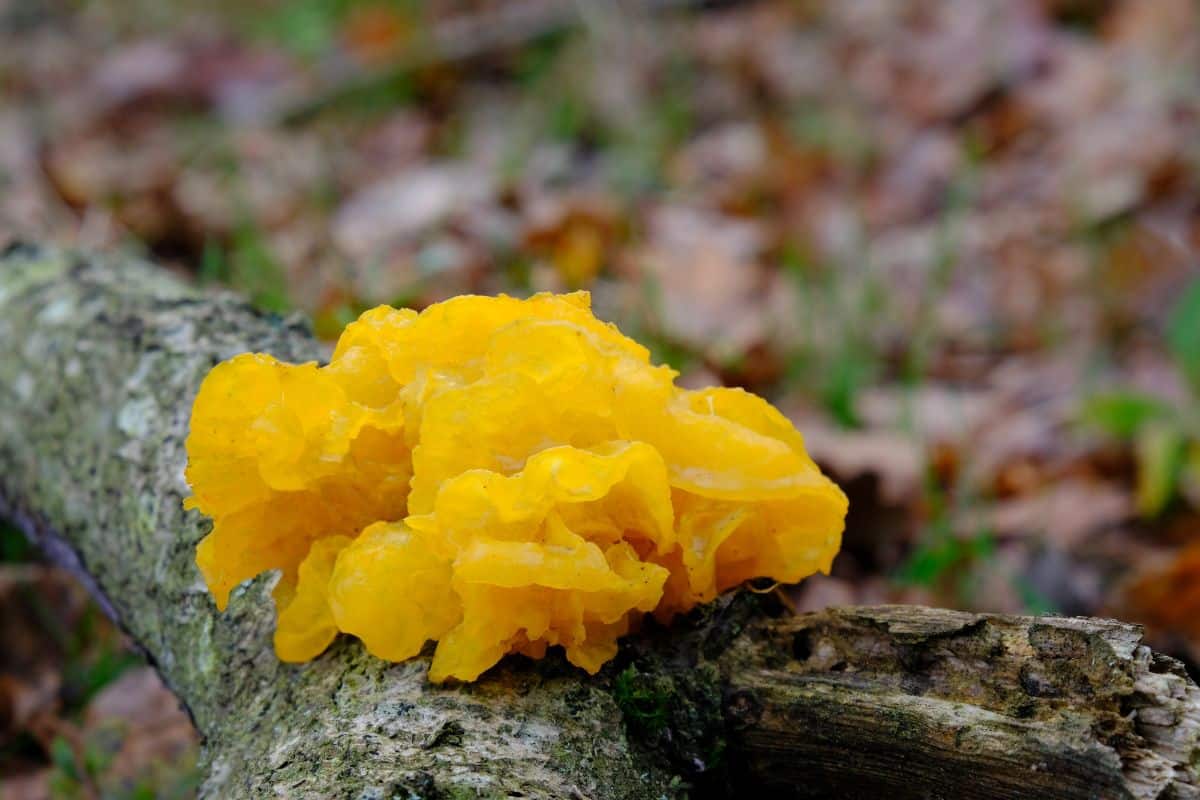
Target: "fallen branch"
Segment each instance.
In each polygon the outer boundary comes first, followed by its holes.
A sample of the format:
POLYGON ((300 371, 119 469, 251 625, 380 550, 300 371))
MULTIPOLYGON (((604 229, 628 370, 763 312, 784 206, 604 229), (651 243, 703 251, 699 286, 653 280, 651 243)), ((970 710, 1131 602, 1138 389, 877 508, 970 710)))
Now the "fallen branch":
POLYGON ((238 352, 263 349, 289 361, 320 358, 323 351, 300 323, 261 313, 233 296, 204 294, 133 258, 88 256, 19 245, 0 257, 0 512, 12 518, 59 563, 74 569, 139 644, 189 710, 204 738, 204 797, 524 797, 655 798, 691 791, 694 796, 805 796, 1142 798, 1199 797, 1200 692, 1177 663, 1142 646, 1138 627, 1104 620, 975 615, 907 607, 852 608, 796 617, 752 593, 722 599, 666 630, 649 624, 597 678, 588 678, 555 656, 537 663, 510 657, 476 684, 442 688, 426 683, 427 658, 387 665, 345 639, 308 666, 282 665, 271 650, 270 580, 259 579, 236 593, 226 615, 217 614, 193 564, 193 550, 207 523, 181 508, 187 414, 201 378, 213 364, 238 352))
POLYGON ((348 62, 339 64, 339 74, 326 79, 327 85, 319 92, 284 103, 275 115, 282 123, 290 125, 302 123, 325 110, 355 96, 371 95, 422 69, 463 63, 528 44, 586 24, 588 16, 615 16, 622 22, 626 15, 636 20, 652 15, 704 4, 704 0, 635 0, 627 4, 615 3, 611 8, 598 3, 594 8, 579 0, 521 0, 502 4, 487 11, 461 14, 446 19, 421 32, 394 61, 372 69, 348 62))

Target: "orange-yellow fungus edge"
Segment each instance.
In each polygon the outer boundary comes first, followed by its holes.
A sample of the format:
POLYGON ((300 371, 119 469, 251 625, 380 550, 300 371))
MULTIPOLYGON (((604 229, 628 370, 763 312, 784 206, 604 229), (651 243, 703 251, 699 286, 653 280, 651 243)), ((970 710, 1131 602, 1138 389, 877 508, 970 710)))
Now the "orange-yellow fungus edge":
POLYGON ((753 577, 792 582, 828 570, 841 542, 847 498, 813 463, 792 423, 767 402, 739 389, 685 390, 674 386, 674 371, 650 363, 649 351, 592 315, 587 292, 528 298, 463 296, 415 312, 382 306, 368 311, 344 330, 329 365, 287 364, 263 354, 243 354, 217 365, 203 381, 192 410, 186 476, 193 492, 184 504, 212 518, 212 530, 197 546, 196 563, 219 609, 224 609, 235 586, 267 570, 278 570, 276 652, 284 661, 307 661, 319 655, 339 632, 354 634, 379 658, 398 661, 417 655, 429 639, 438 641, 429 678, 473 680, 509 652, 541 657, 549 646, 561 646, 570 661, 593 674, 617 652, 617 641, 650 612, 665 620, 753 577))

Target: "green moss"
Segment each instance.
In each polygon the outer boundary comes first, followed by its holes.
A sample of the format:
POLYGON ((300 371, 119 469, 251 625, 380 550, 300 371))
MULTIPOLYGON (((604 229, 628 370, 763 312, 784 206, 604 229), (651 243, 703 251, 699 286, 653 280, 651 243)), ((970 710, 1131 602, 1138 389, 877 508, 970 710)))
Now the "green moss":
POLYGON ((722 685, 719 673, 713 664, 703 663, 687 669, 671 669, 652 658, 627 667, 614 678, 611 688, 613 699, 621 709, 630 735, 638 743, 666 760, 674 771, 689 779, 704 773, 709 780, 723 762, 726 746, 722 706, 722 685))
POLYGON ((14 527, 7 524, 0 519, 0 563, 29 561, 34 559, 35 551, 32 545, 25 536, 14 527))
POLYGON ((671 679, 661 676, 653 676, 640 673, 636 666, 631 665, 617 675, 613 685, 612 695, 623 714, 627 725, 641 735, 658 733, 665 728, 668 718, 668 704, 671 698, 673 687, 671 679))

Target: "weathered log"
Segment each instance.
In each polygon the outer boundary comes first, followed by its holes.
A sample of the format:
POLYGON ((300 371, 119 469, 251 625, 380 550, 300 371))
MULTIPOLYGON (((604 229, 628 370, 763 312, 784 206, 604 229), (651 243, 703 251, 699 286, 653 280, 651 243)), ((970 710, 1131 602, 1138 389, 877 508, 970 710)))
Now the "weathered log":
POLYGON ((553 656, 539 662, 510 657, 476 684, 436 688, 425 680, 428 658, 393 665, 374 659, 347 638, 309 665, 282 665, 272 652, 268 577, 237 590, 226 615, 217 614, 193 564, 193 547, 208 526, 198 514, 182 512, 184 449, 189 409, 200 380, 213 364, 238 352, 263 349, 289 361, 320 358, 324 351, 299 322, 261 313, 229 294, 205 294, 134 258, 92 256, 19 245, 0 255, 0 512, 15 520, 57 562, 75 570, 140 646, 188 708, 204 739, 205 797, 537 797, 646 798, 692 796, 1181 798, 1199 796, 1200 692, 1177 663, 1142 646, 1139 628, 1115 621, 982 615, 906 607, 852 608, 798 616, 751 592, 723 599, 665 629, 651 623, 594 679, 553 656))

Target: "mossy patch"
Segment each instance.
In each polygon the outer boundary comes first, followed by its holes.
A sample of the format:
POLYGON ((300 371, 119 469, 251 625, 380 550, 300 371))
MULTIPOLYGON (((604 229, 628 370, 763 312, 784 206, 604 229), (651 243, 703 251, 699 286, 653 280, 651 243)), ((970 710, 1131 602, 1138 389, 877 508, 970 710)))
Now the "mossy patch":
POLYGON ((640 736, 656 735, 665 728, 668 718, 668 708, 674 688, 672 680, 666 676, 642 674, 632 664, 616 676, 612 692, 615 701, 621 709, 625 720, 631 731, 640 736))
POLYGON ((722 709, 722 689, 720 676, 715 666, 706 663, 689 670, 668 671, 660 665, 644 662, 628 666, 615 676, 611 688, 613 699, 621 709, 631 738, 666 759, 672 769, 686 778, 693 779, 702 774, 715 775, 722 767, 726 747, 722 709))

